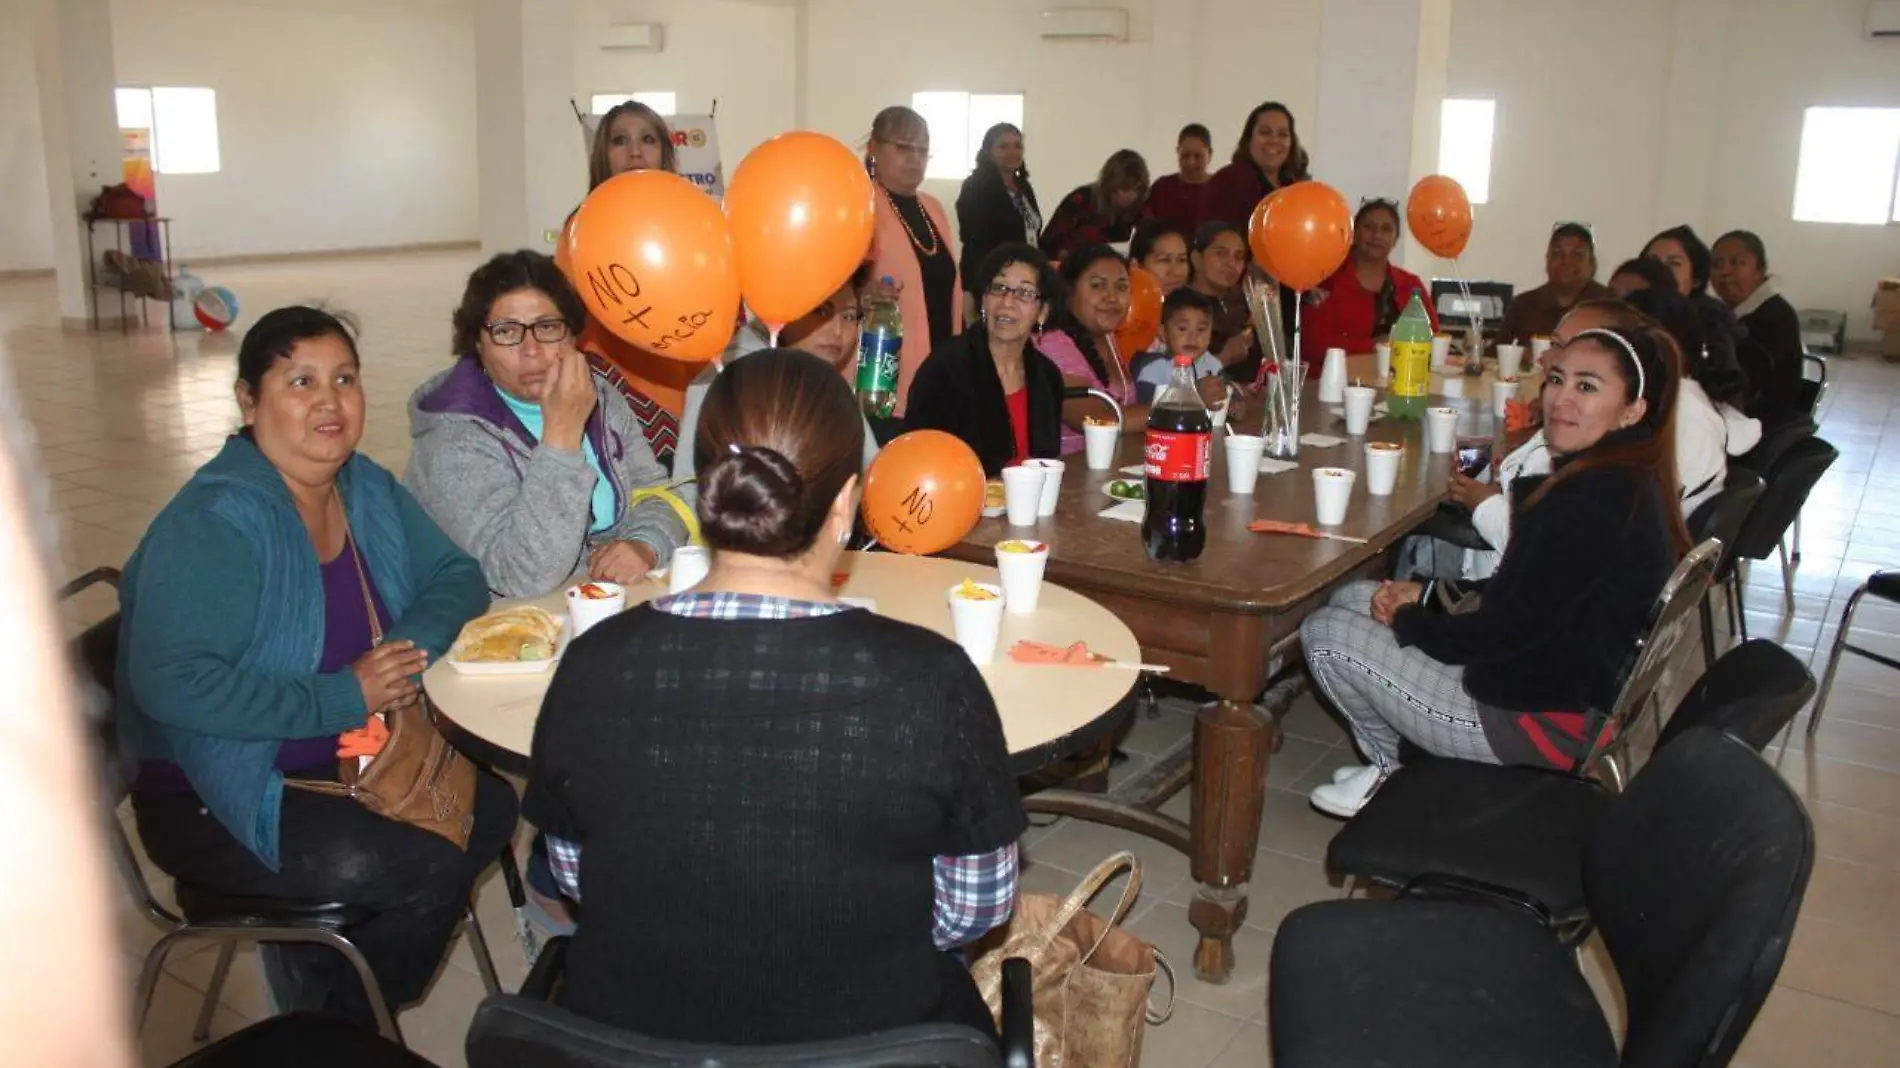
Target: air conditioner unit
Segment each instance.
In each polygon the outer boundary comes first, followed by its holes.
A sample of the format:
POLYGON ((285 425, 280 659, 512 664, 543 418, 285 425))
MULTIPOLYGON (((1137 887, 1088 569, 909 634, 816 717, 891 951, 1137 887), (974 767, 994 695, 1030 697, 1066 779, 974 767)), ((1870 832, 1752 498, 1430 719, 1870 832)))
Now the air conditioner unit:
POLYGON ((1877 0, 1868 5, 1865 25, 1868 36, 1875 38, 1900 39, 1900 0, 1877 0))
POLYGON ((1041 26, 1040 36, 1045 40, 1123 43, 1128 40, 1128 13, 1125 8, 1089 7, 1046 10, 1040 13, 1041 26))
POLYGON ((664 38, 664 26, 656 23, 622 23, 609 25, 601 36, 598 47, 604 51, 659 52, 663 50, 664 38))

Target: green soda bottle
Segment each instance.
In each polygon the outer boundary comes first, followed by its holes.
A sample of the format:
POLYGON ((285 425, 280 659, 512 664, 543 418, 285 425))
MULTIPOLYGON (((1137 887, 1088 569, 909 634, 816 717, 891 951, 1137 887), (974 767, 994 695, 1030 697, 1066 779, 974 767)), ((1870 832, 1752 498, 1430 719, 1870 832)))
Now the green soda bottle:
POLYGON ((1429 402, 1432 343, 1431 323, 1418 293, 1414 291, 1390 335, 1392 355, 1392 385, 1387 401, 1388 411, 1396 420, 1421 420, 1429 402))

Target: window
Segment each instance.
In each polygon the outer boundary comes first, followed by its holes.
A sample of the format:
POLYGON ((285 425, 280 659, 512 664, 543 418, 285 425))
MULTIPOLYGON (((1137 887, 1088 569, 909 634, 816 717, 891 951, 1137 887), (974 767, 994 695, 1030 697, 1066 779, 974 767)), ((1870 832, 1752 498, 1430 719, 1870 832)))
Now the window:
POLYGON ((1877 225, 1900 220, 1900 108, 1814 107, 1805 110, 1792 215, 1795 221, 1877 225))
POLYGON ((630 100, 644 104, 663 117, 670 117, 677 113, 677 94, 673 92, 637 92, 633 93, 598 93, 591 96, 591 112, 595 115, 603 115, 616 106, 630 100))
POLYGON ((1442 101, 1438 172, 1460 182, 1472 204, 1488 203, 1495 113, 1495 100, 1447 99, 1442 101))
POLYGON ((920 92, 913 94, 912 107, 924 118, 930 129, 931 156, 926 173, 926 178, 955 180, 967 177, 973 168, 975 155, 987 130, 996 123, 1008 123, 1022 128, 1024 99, 1023 94, 976 94, 960 92, 920 92))
POLYGON ((221 169, 215 92, 208 88, 178 87, 120 87, 115 92, 119 127, 123 129, 146 129, 151 131, 155 170, 162 174, 197 174, 216 173, 221 169))

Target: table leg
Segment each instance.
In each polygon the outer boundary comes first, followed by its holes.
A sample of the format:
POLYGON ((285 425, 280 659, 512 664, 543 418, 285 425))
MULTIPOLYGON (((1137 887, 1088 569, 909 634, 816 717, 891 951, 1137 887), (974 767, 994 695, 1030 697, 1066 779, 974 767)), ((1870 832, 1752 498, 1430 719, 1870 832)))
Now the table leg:
POLYGON ((1203 981, 1226 983, 1234 964, 1232 940, 1247 915, 1246 885, 1251 876, 1260 828, 1273 731, 1271 717, 1250 702, 1225 699, 1200 710, 1194 726, 1195 772, 1191 798, 1192 876, 1200 884, 1188 913, 1200 936, 1194 959, 1196 973, 1203 981))

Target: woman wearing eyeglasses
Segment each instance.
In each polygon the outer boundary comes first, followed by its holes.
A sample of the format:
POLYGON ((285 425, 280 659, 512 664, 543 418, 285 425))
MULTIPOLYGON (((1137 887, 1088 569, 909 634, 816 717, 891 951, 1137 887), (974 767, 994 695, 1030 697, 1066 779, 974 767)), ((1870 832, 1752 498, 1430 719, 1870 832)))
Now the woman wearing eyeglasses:
POLYGON ((581 300, 549 257, 525 250, 498 255, 472 273, 453 319, 455 365, 425 382, 409 399, 413 449, 405 482, 424 508, 454 541, 480 563, 490 589, 501 596, 532 597, 549 593, 578 571, 604 581, 637 582, 688 539, 684 520, 669 501, 655 497, 632 503, 638 490, 665 487, 668 475, 650 449, 628 404, 606 379, 594 373, 573 341, 586 316, 581 300))
POLYGON ((936 347, 961 331, 963 293, 958 277, 958 254, 941 202, 920 190, 930 155, 929 129, 923 117, 908 107, 894 106, 877 113, 866 149, 865 163, 876 187, 876 211, 871 274, 875 286, 890 277, 905 329, 899 368, 897 416, 904 417, 912 381, 919 367, 936 347))
POLYGON ((1374 199, 1363 202, 1354 219, 1352 248, 1347 260, 1320 288, 1308 294, 1302 325, 1302 358, 1309 362, 1321 361, 1327 348, 1337 347, 1353 353, 1371 352, 1376 338, 1387 336, 1413 294, 1418 293, 1436 330, 1437 322, 1428 291, 1419 278, 1390 263, 1390 255, 1401 233, 1398 205, 1390 200, 1374 199))

